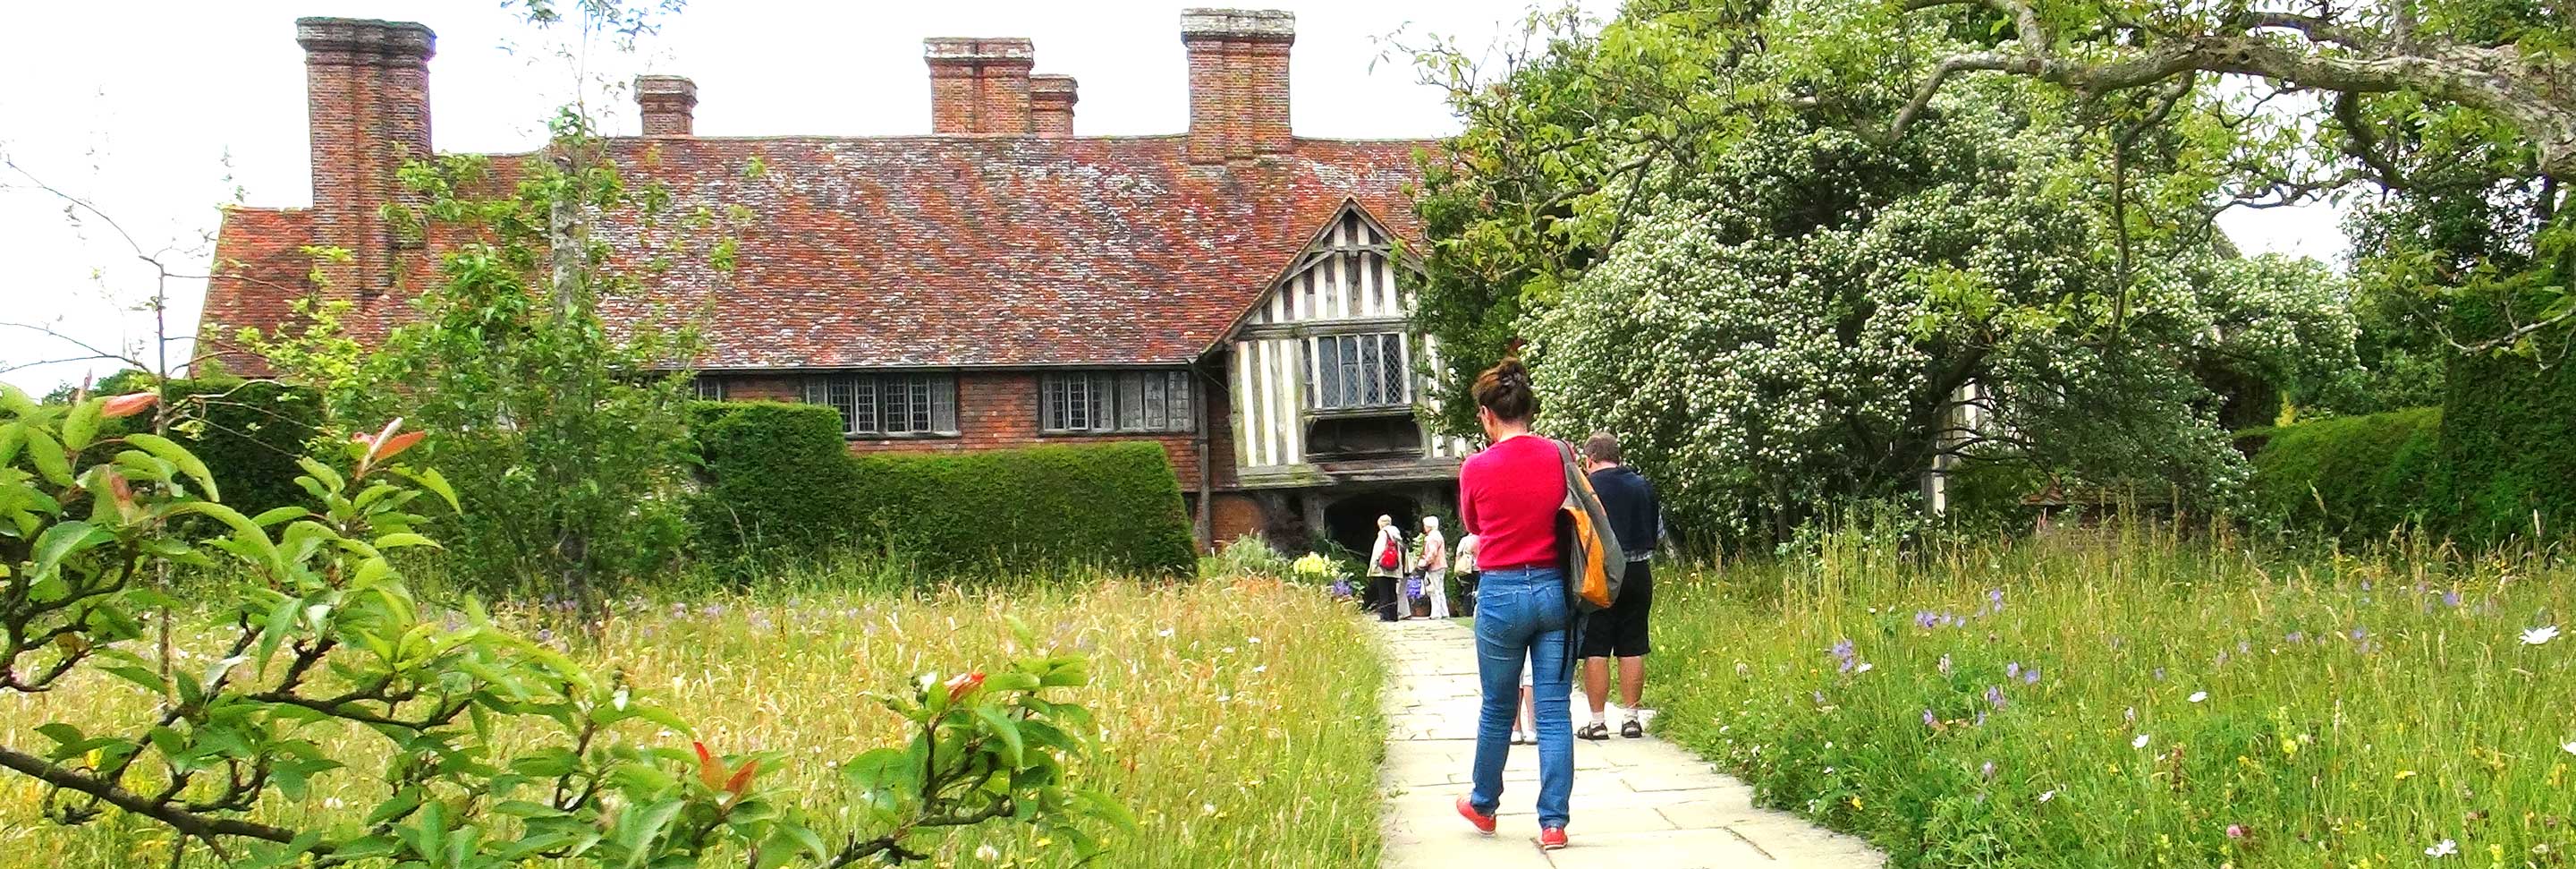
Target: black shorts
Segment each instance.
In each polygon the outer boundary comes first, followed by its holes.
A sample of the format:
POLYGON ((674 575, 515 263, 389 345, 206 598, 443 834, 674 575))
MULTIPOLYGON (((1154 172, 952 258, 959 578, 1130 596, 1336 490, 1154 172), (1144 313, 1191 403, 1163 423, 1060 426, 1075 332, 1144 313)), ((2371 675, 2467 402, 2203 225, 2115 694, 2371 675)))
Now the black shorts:
POLYGON ((1627 564, 1617 601, 1608 609, 1592 613, 1587 619, 1582 632, 1580 656, 1584 658, 1641 657, 1650 652, 1648 618, 1652 600, 1652 583, 1648 562, 1638 561, 1627 564))

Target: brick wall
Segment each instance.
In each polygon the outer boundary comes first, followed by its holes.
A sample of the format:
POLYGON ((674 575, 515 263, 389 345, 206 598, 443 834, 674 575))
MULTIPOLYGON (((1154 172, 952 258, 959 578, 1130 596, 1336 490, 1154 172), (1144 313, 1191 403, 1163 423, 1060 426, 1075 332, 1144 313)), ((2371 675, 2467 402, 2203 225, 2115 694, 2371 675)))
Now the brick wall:
POLYGON ((306 52, 312 193, 311 231, 313 245, 346 249, 351 256, 344 261, 322 260, 319 269, 332 297, 368 299, 393 287, 401 261, 397 239, 379 210, 403 192, 395 175, 405 160, 431 156, 427 63, 434 52, 434 34, 420 24, 329 18, 305 18, 297 20, 297 41, 306 52))

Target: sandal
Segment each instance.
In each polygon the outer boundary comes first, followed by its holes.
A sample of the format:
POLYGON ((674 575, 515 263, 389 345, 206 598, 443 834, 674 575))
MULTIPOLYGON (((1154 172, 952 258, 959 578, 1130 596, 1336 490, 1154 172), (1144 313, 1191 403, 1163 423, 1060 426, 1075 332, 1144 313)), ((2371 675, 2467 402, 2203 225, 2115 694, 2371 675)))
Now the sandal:
POLYGON ((1641 738, 1645 735, 1644 730, 1639 720, 1632 718, 1625 721, 1620 728, 1621 737, 1632 739, 1641 738))
POLYGON ((1597 741, 1606 740, 1609 734, 1606 725, 1601 722, 1592 722, 1577 730, 1575 736, 1584 740, 1597 741))

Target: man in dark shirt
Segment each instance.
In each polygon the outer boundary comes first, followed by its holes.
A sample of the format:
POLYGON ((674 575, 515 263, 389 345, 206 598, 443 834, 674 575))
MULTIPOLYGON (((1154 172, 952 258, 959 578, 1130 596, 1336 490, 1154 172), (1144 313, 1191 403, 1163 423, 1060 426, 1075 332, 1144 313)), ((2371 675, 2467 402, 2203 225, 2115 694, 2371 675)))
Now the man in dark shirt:
POLYGON ((1616 437, 1605 431, 1592 434, 1583 446, 1586 469, 1615 536, 1628 559, 1618 598, 1610 608, 1591 614, 1580 635, 1584 681, 1592 718, 1576 735, 1589 740, 1608 739, 1605 706, 1609 689, 1609 658, 1618 658, 1622 708, 1626 710, 1620 733, 1630 739, 1644 736, 1638 713, 1643 677, 1643 656, 1649 653, 1648 614, 1653 594, 1648 562, 1661 536, 1661 520, 1654 490, 1640 474, 1622 464, 1620 447, 1616 437))

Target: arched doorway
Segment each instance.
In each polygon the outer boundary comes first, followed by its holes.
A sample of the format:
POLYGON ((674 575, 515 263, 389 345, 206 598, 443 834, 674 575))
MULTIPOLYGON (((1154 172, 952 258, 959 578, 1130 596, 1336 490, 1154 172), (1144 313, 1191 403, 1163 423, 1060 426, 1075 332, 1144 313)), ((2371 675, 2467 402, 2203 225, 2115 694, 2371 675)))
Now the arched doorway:
POLYGON ((1352 552, 1367 558, 1376 535, 1376 518, 1382 515, 1390 516, 1409 541, 1418 527, 1419 505, 1415 497, 1395 492, 1372 492, 1351 495, 1331 502, 1324 509, 1324 529, 1330 540, 1352 552))

